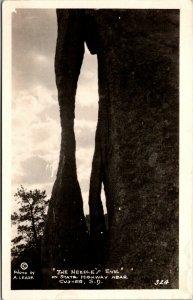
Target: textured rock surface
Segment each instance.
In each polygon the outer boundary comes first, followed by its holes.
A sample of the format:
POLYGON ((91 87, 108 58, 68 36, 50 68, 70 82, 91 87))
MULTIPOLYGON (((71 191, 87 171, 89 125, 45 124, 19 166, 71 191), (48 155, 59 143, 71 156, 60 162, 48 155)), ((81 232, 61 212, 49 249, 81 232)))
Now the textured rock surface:
POLYGON ((57 231, 57 240, 64 240, 65 232, 69 225, 68 217, 73 218, 71 234, 77 232, 86 233, 85 225, 81 226, 78 220, 83 219, 82 202, 75 172, 73 120, 74 100, 76 85, 83 54, 83 44, 85 40, 92 54, 97 52, 98 62, 99 84, 99 111, 89 197, 91 233, 91 240, 95 248, 96 264, 104 260, 104 266, 113 269, 121 269, 129 279, 106 282, 105 288, 155 288, 154 284, 155 280, 169 280, 169 284, 158 288, 178 288, 178 193, 179 167, 178 163, 179 113, 178 80, 179 16, 177 10, 88 10, 82 11, 60 10, 60 16, 64 21, 58 42, 61 46, 56 54, 56 58, 62 54, 62 59, 58 61, 59 71, 56 75, 61 113, 62 135, 61 154, 58 175, 54 188, 48 216, 48 224, 45 235, 46 245, 54 244, 52 239, 57 231), (109 231, 106 233, 103 211, 100 198, 101 183, 103 182, 106 195, 109 231), (60 224, 60 231, 50 228, 55 208, 57 208, 57 224, 60 224), (68 16, 73 22, 67 21, 63 16, 68 16), (72 204, 74 198, 76 202, 75 209, 72 204), (69 170, 66 165, 70 165, 69 170))
POLYGON ((168 279, 170 283, 167 287, 177 287, 178 275, 178 125, 179 118, 178 79, 178 14, 173 11, 148 10, 114 11, 110 12, 106 10, 97 13, 98 37, 100 47, 98 52, 99 70, 99 83, 100 107, 103 111, 99 127, 103 125, 103 129, 98 130, 101 135, 101 151, 103 155, 102 167, 105 171, 104 182, 108 191, 107 200, 107 206, 109 218, 109 247, 107 251, 106 264, 112 268, 123 268, 124 272, 129 277, 128 281, 121 280, 112 283, 113 287, 152 287, 155 279, 168 279))

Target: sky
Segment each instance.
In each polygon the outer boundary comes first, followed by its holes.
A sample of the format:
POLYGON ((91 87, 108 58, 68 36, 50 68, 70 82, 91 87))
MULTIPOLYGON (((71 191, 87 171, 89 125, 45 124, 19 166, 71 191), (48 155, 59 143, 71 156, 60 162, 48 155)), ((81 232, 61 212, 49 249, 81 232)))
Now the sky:
MULTIPOLYGON (((58 164, 60 145, 60 138, 61 130, 59 116, 59 109, 57 97, 57 91, 55 83, 54 61, 57 32, 56 13, 54 9, 17 9, 12 16, 12 189, 14 194, 21 185, 28 189, 35 189, 46 190, 49 199, 52 188, 55 180, 58 164)), ((77 168, 78 178, 82 193, 85 213, 88 214, 88 195, 90 175, 94 148, 94 141, 98 111, 98 97, 97 60, 96 55, 91 55, 86 47, 84 59, 78 83, 76 99, 75 122, 76 150, 77 168)), ((104 193, 101 194, 104 202, 104 193)), ((15 209, 14 202, 12 207, 15 209)))

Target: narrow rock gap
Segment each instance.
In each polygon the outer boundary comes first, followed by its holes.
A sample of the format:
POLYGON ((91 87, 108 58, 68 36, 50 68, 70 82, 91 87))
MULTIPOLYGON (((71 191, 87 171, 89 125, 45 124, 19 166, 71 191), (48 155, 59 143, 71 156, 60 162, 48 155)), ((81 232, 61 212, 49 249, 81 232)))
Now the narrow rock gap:
MULTIPOLYGON (((74 126, 76 142, 76 151, 77 173, 83 199, 84 213, 87 218, 88 226, 89 224, 89 208, 88 204, 90 179, 95 143, 95 139, 96 129, 98 117, 98 103, 99 99, 98 90, 98 70, 97 59, 96 55, 91 55, 85 44, 85 52, 78 83, 76 96, 75 115, 75 126, 74 126)), ((101 192, 101 196, 103 208, 106 215, 106 201, 104 192, 104 188, 102 186, 101 192)))
POLYGON ((102 183, 101 198, 102 203, 105 216, 106 229, 107 228, 108 230, 108 221, 107 214, 106 199, 104 190, 104 186, 102 183))

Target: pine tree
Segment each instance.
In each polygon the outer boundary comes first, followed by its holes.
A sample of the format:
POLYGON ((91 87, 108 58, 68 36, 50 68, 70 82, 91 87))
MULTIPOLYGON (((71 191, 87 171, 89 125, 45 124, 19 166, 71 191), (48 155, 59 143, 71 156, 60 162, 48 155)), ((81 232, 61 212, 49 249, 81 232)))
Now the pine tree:
POLYGON ((18 212, 14 212, 11 216, 12 225, 17 225, 17 231, 18 235, 12 240, 12 258, 17 257, 22 251, 31 248, 33 248, 40 252, 40 247, 41 237, 43 233, 44 223, 46 212, 47 205, 49 200, 46 199, 47 195, 46 196, 46 191, 41 191, 37 189, 33 190, 26 190, 22 185, 17 191, 14 196, 18 206, 18 212))

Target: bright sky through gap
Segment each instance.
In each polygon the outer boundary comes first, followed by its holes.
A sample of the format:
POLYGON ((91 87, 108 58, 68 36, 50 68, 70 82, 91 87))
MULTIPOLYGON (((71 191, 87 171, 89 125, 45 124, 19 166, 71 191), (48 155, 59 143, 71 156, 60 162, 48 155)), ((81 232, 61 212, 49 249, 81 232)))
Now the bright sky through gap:
MULTIPOLYGON (((60 143, 60 130, 59 109, 55 82, 54 67, 54 61, 57 32, 56 13, 54 9, 18 9, 13 14, 12 46, 13 56, 13 75, 12 79, 13 85, 12 112, 12 144, 13 148, 12 167, 12 182, 13 192, 14 194, 21 185, 28 189, 33 189, 37 188, 46 191, 49 198, 56 175, 58 163, 60 143)), ((91 167, 94 148, 94 142, 98 110, 97 63, 96 55, 91 55, 86 47, 81 74, 79 79, 76 99, 75 124, 77 169, 78 177, 81 188, 84 204, 84 210, 88 215, 88 195, 91 167)))

